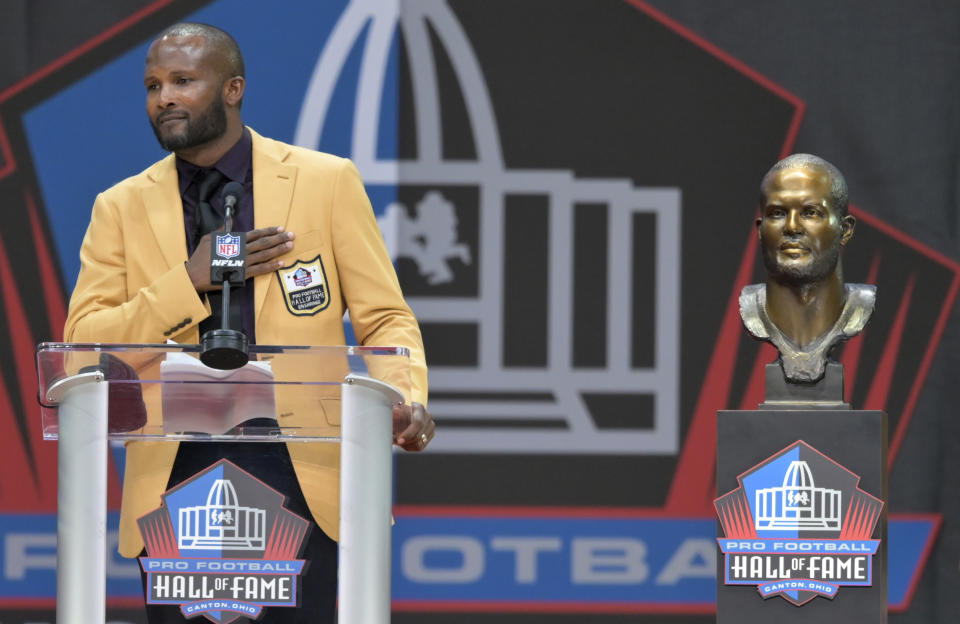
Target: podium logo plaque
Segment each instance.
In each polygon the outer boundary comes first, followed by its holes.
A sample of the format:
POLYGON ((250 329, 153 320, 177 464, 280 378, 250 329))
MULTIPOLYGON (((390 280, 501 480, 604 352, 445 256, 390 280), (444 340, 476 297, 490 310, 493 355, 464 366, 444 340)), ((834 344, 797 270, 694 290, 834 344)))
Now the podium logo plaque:
POLYGON ((794 443, 738 477, 740 487, 715 500, 724 536, 717 539, 724 556, 725 585, 755 585, 763 599, 778 595, 800 607, 818 595, 832 599, 841 586, 869 586, 873 584, 872 563, 880 541, 872 538, 884 503, 859 488, 859 477, 801 440, 794 443))
POLYGON ((139 559, 147 578, 147 604, 179 605, 185 618, 201 616, 219 624, 226 624, 242 617, 257 618, 265 607, 297 607, 297 582, 306 562, 296 558, 309 530, 310 522, 282 507, 285 497, 227 460, 222 460, 165 493, 162 506, 138 520, 148 555, 139 559))

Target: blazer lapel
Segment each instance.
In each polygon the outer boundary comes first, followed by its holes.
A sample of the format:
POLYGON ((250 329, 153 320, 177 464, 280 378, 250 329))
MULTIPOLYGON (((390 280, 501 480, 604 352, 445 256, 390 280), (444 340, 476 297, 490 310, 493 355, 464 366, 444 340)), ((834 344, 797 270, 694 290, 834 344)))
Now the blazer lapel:
MULTIPOLYGON (((283 144, 262 137, 251 130, 253 157, 254 227, 258 229, 273 226, 282 225, 287 228, 289 218, 297 172, 297 168, 284 162, 289 154, 289 148, 283 144)), ((271 272, 254 278, 255 320, 259 320, 267 295, 275 280, 271 272)))
POLYGON ((145 219, 150 225, 168 269, 187 260, 187 252, 181 201, 179 193, 178 180, 174 158, 172 154, 147 171, 148 178, 154 183, 148 185, 141 191, 143 202, 141 207, 145 213, 145 219))

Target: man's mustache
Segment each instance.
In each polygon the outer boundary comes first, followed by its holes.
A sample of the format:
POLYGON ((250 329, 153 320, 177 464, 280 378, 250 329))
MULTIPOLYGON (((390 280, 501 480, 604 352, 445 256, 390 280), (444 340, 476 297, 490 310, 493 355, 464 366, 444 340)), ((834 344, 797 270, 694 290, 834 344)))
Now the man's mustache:
POLYGON ((184 111, 169 111, 159 114, 156 119, 154 124, 158 125, 166 121, 173 119, 189 119, 189 114, 184 111))

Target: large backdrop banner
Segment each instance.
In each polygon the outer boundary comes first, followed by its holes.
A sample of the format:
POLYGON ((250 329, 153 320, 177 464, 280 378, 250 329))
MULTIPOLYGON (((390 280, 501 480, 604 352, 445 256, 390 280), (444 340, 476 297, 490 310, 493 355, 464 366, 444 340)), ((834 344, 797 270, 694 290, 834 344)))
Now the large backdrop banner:
MULTIPOLYGON (((959 8, 887 2, 814 3, 605 0, 247 0, 68 3, 17 0, 0 9, 0 47, 9 61, 0 73, 0 187, 4 221, 0 243, 0 622, 52 622, 56 582, 56 444, 41 441, 33 353, 37 341, 61 339, 66 302, 79 270, 78 251, 96 194, 163 156, 144 115, 143 63, 152 36, 176 20, 202 21, 222 27, 238 40, 247 64, 246 123, 263 135, 351 158, 360 170, 409 302, 421 322, 430 370, 430 408, 438 423, 438 437, 423 455, 398 455, 393 562, 394 619, 398 622, 709 622, 713 619, 717 555, 714 476, 717 409, 753 409, 763 398, 763 366, 777 355, 743 332, 736 304, 742 286, 762 280, 754 221, 760 178, 775 161, 796 150, 820 154, 846 173, 858 226, 844 261, 846 281, 878 284, 878 309, 866 331, 842 348, 847 398, 856 409, 884 409, 890 417, 889 598, 893 622, 953 622, 960 609, 957 378, 960 339, 954 302, 960 280, 957 237, 959 8)), ((110 619, 139 623, 140 581, 136 562, 108 557, 110 619)), ((115 530, 124 452, 112 453, 111 518, 115 530)))

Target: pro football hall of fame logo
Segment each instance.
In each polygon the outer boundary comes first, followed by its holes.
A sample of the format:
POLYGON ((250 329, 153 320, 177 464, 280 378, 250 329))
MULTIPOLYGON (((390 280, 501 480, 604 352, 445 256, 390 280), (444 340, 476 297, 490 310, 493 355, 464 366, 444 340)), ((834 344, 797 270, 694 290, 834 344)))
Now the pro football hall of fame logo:
POLYGON ((137 520, 149 554, 139 560, 147 576, 147 604, 179 605, 184 617, 191 618, 202 615, 214 623, 225 624, 242 617, 257 618, 265 607, 297 607, 297 582, 306 562, 296 558, 307 534, 310 523, 282 507, 285 497, 227 460, 222 460, 163 494, 163 506, 137 520))
POLYGON ((797 606, 803 605, 818 595, 833 599, 840 586, 872 586, 872 562, 880 541, 872 538, 884 503, 858 488, 859 477, 804 442, 799 440, 738 477, 740 487, 718 498, 715 503, 725 537, 717 538, 724 557, 725 583, 729 585, 755 585, 763 598, 779 595, 797 606))

